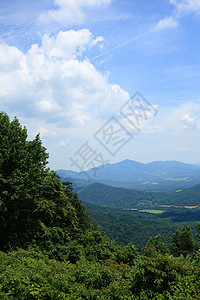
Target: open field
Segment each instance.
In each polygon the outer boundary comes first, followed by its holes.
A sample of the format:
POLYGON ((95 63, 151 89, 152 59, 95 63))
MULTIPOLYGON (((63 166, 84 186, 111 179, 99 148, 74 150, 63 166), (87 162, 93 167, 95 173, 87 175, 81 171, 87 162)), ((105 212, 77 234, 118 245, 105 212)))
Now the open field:
POLYGON ((161 214, 165 211, 161 210, 158 210, 148 209, 142 209, 144 210, 139 210, 139 212, 145 212, 153 214, 161 214))

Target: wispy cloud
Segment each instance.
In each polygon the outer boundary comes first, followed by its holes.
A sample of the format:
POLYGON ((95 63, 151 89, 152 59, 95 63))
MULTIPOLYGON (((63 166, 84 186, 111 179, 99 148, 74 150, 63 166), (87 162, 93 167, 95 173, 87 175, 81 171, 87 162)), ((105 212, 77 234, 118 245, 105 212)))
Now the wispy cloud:
POLYGON ((145 134, 153 134, 162 133, 166 135, 180 135, 186 132, 192 132, 190 133, 198 132, 200 127, 200 105, 196 103, 192 102, 187 102, 182 105, 165 109, 160 107, 158 110, 159 112, 157 117, 152 119, 149 121, 144 123, 143 132, 145 134))
POLYGON ((93 61, 103 56, 111 53, 116 50, 125 46, 129 44, 146 36, 152 32, 152 29, 149 30, 141 34, 135 36, 119 44, 118 44, 115 46, 107 50, 102 52, 98 55, 96 56, 91 58, 90 60, 93 61))
POLYGON ((106 5, 110 4, 111 0, 55 0, 54 2, 55 6, 55 9, 49 10, 41 14, 39 18, 41 22, 42 22, 46 23, 57 22, 63 25, 76 24, 83 21, 85 18, 84 8, 95 6, 106 5))
POLYGON ((195 64, 197 65, 173 65, 168 67, 164 70, 163 71, 164 77, 166 77, 166 80, 189 80, 189 79, 198 77, 200 74, 199 68, 199 64, 195 64))
POLYGON ((181 147, 176 149, 180 152, 187 152, 191 150, 191 148, 189 147, 181 147))
POLYGON ((67 143, 68 145, 69 139, 65 139, 67 140, 62 140, 57 143, 56 145, 59 147, 64 147, 62 148, 66 147, 67 143))
POLYGON ((131 38, 124 41, 109 49, 102 51, 100 54, 93 57, 89 60, 93 61, 111 53, 120 48, 122 48, 136 41, 142 41, 141 44, 144 44, 145 38, 150 39, 152 43, 155 39, 155 43, 157 44, 157 47, 159 47, 159 44, 157 38, 156 39, 154 34, 154 36, 152 36, 153 34, 169 30, 171 30, 179 26, 179 25, 178 21, 171 16, 170 17, 166 17, 158 21, 156 25, 154 25, 150 26, 149 30, 144 31, 143 33, 136 35, 131 38))
POLYGON ((181 15, 182 14, 194 12, 198 14, 200 13, 200 0, 170 0, 170 4, 174 5, 176 9, 176 12, 181 15))
POLYGON ((166 17, 162 19, 159 21, 158 22, 154 28, 153 30, 156 31, 162 31, 166 29, 169 29, 176 28, 179 24, 174 18, 170 16, 171 17, 166 17))

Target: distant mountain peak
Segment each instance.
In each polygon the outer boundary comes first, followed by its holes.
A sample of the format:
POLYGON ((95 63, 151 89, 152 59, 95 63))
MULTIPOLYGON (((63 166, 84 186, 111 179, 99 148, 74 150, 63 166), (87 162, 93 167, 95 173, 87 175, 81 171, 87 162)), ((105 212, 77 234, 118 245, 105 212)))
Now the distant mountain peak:
POLYGON ((68 170, 58 170, 57 173, 63 180, 68 177, 73 179, 74 178, 80 180, 88 182, 88 179, 94 182, 108 183, 108 184, 116 186, 129 186, 130 188, 136 185, 143 190, 148 188, 149 186, 152 191, 152 185, 156 184, 157 188, 162 184, 165 186, 172 187, 177 189, 184 188, 194 185, 200 182, 200 166, 192 164, 183 163, 175 160, 155 161, 147 163, 143 163, 128 159, 115 163, 108 163, 103 166, 99 166, 98 168, 94 168, 84 172, 81 175, 80 173, 68 170))
POLYGON ((124 160, 117 163, 115 163, 119 165, 120 164, 124 165, 126 164, 135 165, 133 164, 137 165, 135 164, 140 165, 145 165, 142 163, 134 160, 126 159, 124 160))

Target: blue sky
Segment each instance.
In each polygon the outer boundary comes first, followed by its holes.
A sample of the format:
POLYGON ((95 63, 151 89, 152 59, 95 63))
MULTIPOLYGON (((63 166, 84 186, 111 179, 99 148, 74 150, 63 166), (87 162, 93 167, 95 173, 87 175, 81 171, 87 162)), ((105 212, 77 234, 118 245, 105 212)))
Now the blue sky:
POLYGON ((22 124, 27 126, 30 140, 39 132, 44 143, 50 154, 50 168, 79 169, 78 164, 83 170, 101 163, 97 157, 103 157, 105 161, 113 163, 127 158, 144 162, 156 160, 177 160, 190 163, 199 163, 200 140, 200 0, 156 0, 152 1, 136 0, 45 0, 41 1, 19 0, 1 0, 0 5, 0 110, 5 111, 12 117, 16 115, 22 124), (120 108, 127 103, 135 105, 138 100, 134 98, 127 102, 138 91, 149 106, 148 116, 135 107, 134 113, 139 116, 140 130, 133 126, 130 119, 120 113, 120 108), (115 152, 111 150, 114 136, 102 136, 103 142, 99 142, 96 135, 104 132, 109 123, 114 132, 119 129, 126 143, 116 144, 115 152), (88 160, 79 154, 87 144, 88 160), (76 161, 73 166, 69 157, 76 161))

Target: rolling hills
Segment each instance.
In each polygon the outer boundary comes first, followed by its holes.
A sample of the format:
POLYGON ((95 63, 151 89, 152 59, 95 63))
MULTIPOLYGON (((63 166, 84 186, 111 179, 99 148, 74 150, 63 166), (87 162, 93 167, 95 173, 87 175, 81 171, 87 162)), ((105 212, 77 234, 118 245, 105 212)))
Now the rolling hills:
POLYGON ((172 205, 185 205, 192 206, 199 205, 200 203, 200 184, 198 184, 194 186, 185 190, 179 192, 173 193, 169 195, 163 193, 159 193, 157 200, 159 201, 159 203, 167 204, 172 205))
POLYGON ((89 203, 106 207, 121 208, 151 207, 157 207, 160 205, 193 206, 200 204, 200 184, 194 186, 185 190, 179 192, 169 193, 161 193, 137 191, 128 189, 112 187, 108 185, 98 183, 94 183, 85 187, 84 187, 78 191, 79 198, 83 201, 89 203))
POLYGON ((120 188, 112 187, 108 185, 98 183, 94 183, 85 187, 84 187, 78 191, 79 198, 83 201, 89 203, 106 207, 121 208, 132 208, 137 206, 139 202, 154 203, 155 201, 154 193, 148 192, 144 192, 126 189, 124 188, 120 188))

